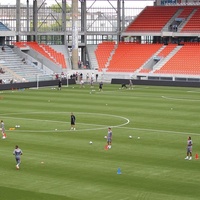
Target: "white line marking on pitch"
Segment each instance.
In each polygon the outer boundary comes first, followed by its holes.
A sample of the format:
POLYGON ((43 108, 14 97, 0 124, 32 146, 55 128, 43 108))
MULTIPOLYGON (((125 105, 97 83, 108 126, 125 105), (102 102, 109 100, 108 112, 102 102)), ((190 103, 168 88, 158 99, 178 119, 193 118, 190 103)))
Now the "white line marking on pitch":
POLYGON ((200 93, 200 91, 188 91, 186 92, 195 93, 200 93))
MULTIPOLYGON (((8 117, 4 115, 12 115, 19 114, 17 115, 24 114, 46 114, 48 113, 40 112, 28 112, 26 113, 15 113, 3 114, 5 118, 18 119, 25 120, 36 121, 40 121, 60 123, 68 123, 70 122, 61 121, 49 120, 33 119, 14 117, 8 117)), ((130 121, 129 119, 121 116, 107 114, 97 113, 83 113, 77 112, 75 113, 82 114, 98 115, 103 116, 109 116, 117 118, 120 118, 126 121, 127 122, 118 125, 110 126, 110 127, 114 128, 121 127, 127 125, 130 121)), ((99 130, 104 129, 108 127, 108 125, 91 124, 83 123, 76 123, 79 124, 90 125, 96 126, 100 126, 102 127, 97 127, 88 129, 84 129, 76 130, 77 131, 82 131, 99 130)), ((54 130, 33 130, 33 131, 29 130, 24 130, 20 129, 20 132, 35 132, 35 131, 40 132, 54 132, 56 131, 54 130)), ((61 114, 66 114, 66 112, 47 112, 50 114, 58 114, 63 113, 61 114)), ((57 130, 56 132, 68 131, 72 131, 70 130, 68 130, 64 129, 65 130, 57 130)))
POLYGON ((162 98, 170 100, 174 100, 187 101, 200 101, 200 98, 199 100, 197 99, 189 99, 175 98, 169 97, 161 96, 162 98))
POLYGON ((190 135, 200 136, 200 134, 198 133, 190 133, 186 132, 188 133, 184 132, 172 131, 163 130, 149 129, 140 128, 128 127, 120 127, 118 128, 133 130, 142 131, 151 132, 166 133, 175 134, 190 135))

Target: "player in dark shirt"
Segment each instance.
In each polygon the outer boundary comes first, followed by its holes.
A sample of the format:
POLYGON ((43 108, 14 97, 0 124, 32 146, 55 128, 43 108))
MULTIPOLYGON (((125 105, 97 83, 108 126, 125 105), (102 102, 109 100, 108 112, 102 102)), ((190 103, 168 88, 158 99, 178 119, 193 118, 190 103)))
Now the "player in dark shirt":
POLYGON ((76 118, 74 114, 72 112, 71 115, 71 130, 75 130, 75 124, 76 118))
POLYGON ((58 90, 61 90, 62 84, 62 80, 60 79, 58 83, 58 90))
POLYGON ((103 82, 101 81, 99 84, 99 91, 102 91, 103 86, 103 82))
POLYGON ((121 88, 121 89, 126 88, 127 90, 127 87, 125 83, 122 83, 121 88))

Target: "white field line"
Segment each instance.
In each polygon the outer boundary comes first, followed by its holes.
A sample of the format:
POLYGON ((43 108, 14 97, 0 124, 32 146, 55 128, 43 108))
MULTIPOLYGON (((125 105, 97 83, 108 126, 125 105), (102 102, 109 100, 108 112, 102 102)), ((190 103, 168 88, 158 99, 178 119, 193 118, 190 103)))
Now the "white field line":
POLYGON ((200 93, 200 91, 194 91, 190 90, 192 91, 188 91, 186 92, 193 93, 200 93))
POLYGON ((174 100, 178 101, 176 100, 183 101, 200 101, 200 99, 190 99, 186 98, 188 99, 180 98, 176 98, 170 97, 162 96, 162 98, 170 100, 174 100))
MULTIPOLYGON (((125 121, 126 122, 118 125, 112 126, 109 127, 116 128, 121 127, 126 125, 129 124, 130 120, 126 118, 121 116, 105 114, 97 113, 81 113, 77 112, 75 113, 82 114, 87 114, 94 115, 107 116, 124 119, 125 121)), ((14 117, 4 116, 7 114, 3 114, 4 118, 18 119, 21 120, 38 121, 43 121, 51 123, 62 123, 69 124, 70 122, 61 121, 51 120, 32 119, 24 118, 14 117)), ((79 129, 75 131, 84 131, 99 130, 104 129, 108 127, 108 125, 91 124, 83 123, 76 123, 78 124, 76 125, 81 124, 92 126, 97 126, 97 127, 86 129, 79 129)), ((55 130, 36 130, 30 131, 32 130, 27 130, 19 129, 20 132, 36 132, 34 131, 41 132, 55 132, 55 130)), ((10 113, 6 115, 13 115, 18 114, 16 115, 23 114, 44 114, 44 112, 29 112, 25 113, 10 113)), ((67 114, 64 112, 46 112, 49 114, 53 114, 51 113, 57 114, 61 114, 59 113, 67 114)), ((64 129, 60 129, 56 131, 59 132, 68 131, 68 130, 64 129)), ((14 130, 17 131, 17 130, 18 129, 14 130)))
POLYGON ((128 127, 119 127, 119 128, 131 130, 144 131, 148 132, 146 133, 151 132, 164 134, 168 133, 169 134, 178 134, 187 135, 191 135, 200 136, 200 133, 193 133, 189 132, 191 133, 185 132, 171 131, 163 130, 149 129, 140 128, 128 127))

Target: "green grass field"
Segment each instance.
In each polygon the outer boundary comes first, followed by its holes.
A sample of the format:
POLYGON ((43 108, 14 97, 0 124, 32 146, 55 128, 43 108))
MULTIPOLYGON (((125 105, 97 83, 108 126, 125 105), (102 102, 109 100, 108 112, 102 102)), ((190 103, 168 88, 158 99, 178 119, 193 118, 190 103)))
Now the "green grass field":
POLYGON ((50 88, 31 89, 10 91, 0 91, 0 119, 4 120, 7 136, 6 140, 0 140, 0 199, 9 200, 17 199, 24 200, 132 200, 192 200, 200 198, 200 160, 195 159, 195 155, 200 153, 200 88, 161 87, 147 86, 136 86, 131 90, 119 89, 119 85, 104 84, 102 93, 98 91, 98 84, 93 90, 88 86, 81 88, 77 85, 63 87, 61 91, 50 88), (15 167, 15 160, 12 153, 16 144, 23 150, 22 162, 19 171, 15 167), (193 138, 193 161, 185 160, 187 139, 189 135, 193 138), (110 125, 112 127, 113 135, 112 149, 105 150, 106 141, 107 129, 110 125), (70 112, 75 114, 77 120, 76 131, 70 131, 70 112), (17 124, 21 127, 11 131, 17 124), (118 169, 122 170, 121 174, 117 174, 118 169), (88 143, 92 141, 92 146, 88 143))

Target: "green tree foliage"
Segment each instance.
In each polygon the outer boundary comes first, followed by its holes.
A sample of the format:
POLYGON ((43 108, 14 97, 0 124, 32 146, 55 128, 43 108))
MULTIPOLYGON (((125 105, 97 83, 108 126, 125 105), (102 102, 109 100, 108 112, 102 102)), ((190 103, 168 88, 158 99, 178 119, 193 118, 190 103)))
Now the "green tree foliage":
MULTIPOLYGON (((51 7, 52 11, 56 12, 57 13, 61 13, 62 11, 62 4, 58 3, 60 4, 53 4, 51 7)), ((66 3, 66 13, 70 13, 71 11, 71 5, 70 7, 68 3, 66 3)))

